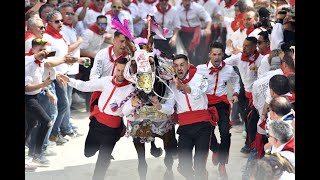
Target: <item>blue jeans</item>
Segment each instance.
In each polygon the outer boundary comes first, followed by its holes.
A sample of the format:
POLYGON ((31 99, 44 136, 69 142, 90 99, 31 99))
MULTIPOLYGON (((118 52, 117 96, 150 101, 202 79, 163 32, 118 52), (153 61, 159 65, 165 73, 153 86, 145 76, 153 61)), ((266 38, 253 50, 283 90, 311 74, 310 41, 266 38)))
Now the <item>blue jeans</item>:
MULTIPOLYGON (((69 104, 69 110, 68 110, 63 118, 62 122, 61 123, 60 129, 62 133, 71 133, 73 132, 73 128, 71 123, 70 121, 71 111, 70 107, 71 109, 72 99, 72 95, 73 87, 72 87, 68 85, 67 86, 67 96, 69 104)), ((75 75, 68 75, 68 77, 73 78, 75 78, 75 75)))
MULTIPOLYGON (((53 105, 50 101, 49 103, 49 99, 46 94, 47 93, 42 92, 40 94, 39 92, 38 99, 39 103, 43 108, 50 118, 51 119, 53 124, 55 123, 57 115, 58 115, 57 105, 53 105)), ((45 149, 46 151, 49 141, 49 137, 51 133, 52 129, 52 125, 48 130, 48 131, 44 140, 42 148, 44 152, 45 149)), ((30 146, 32 147, 35 142, 36 136, 39 129, 39 126, 35 126, 37 127, 32 130, 31 135, 30 146)), ((55 85, 56 84, 52 83, 48 86, 48 90, 52 92, 55 96, 55 85)))
POLYGON ((68 130, 69 118, 64 119, 66 114, 70 113, 70 107, 67 95, 67 87, 64 87, 59 84, 56 80, 54 80, 55 88, 58 101, 57 103, 58 115, 52 129, 51 135, 56 136, 58 135, 60 131, 62 131, 64 132, 68 130), (63 120, 65 121, 64 124, 63 122, 62 124, 63 120))

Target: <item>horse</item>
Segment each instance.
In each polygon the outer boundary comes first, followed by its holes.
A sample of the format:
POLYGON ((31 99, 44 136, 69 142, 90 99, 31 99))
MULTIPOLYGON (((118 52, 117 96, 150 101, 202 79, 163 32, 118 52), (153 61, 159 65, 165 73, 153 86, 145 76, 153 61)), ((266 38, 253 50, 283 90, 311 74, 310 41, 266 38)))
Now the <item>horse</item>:
POLYGON ((144 49, 139 49, 143 47, 143 46, 133 48, 132 45, 128 45, 134 55, 133 60, 127 64, 124 74, 125 78, 135 84, 137 88, 135 95, 138 96, 142 103, 139 107, 134 110, 127 120, 127 136, 132 136, 134 145, 138 156, 138 171, 140 180, 146 180, 147 171, 148 167, 145 156, 145 143, 151 142, 150 153, 155 157, 159 157, 162 155, 163 151, 161 147, 157 148, 154 142, 155 138, 157 137, 163 140, 163 142, 165 153, 164 163, 167 169, 163 177, 165 179, 174 179, 172 168, 174 157, 177 153, 177 141, 175 137, 175 125, 174 116, 161 113, 154 108, 150 100, 154 96, 158 96, 159 102, 163 103, 167 97, 166 97, 166 90, 168 86, 168 80, 170 79, 174 72, 172 68, 172 60, 166 58, 166 57, 150 53, 144 49), (139 72, 139 65, 144 68, 150 66, 151 70, 141 71, 139 72), (140 64, 144 61, 147 64, 140 64), (135 72, 135 76, 131 74, 135 72))

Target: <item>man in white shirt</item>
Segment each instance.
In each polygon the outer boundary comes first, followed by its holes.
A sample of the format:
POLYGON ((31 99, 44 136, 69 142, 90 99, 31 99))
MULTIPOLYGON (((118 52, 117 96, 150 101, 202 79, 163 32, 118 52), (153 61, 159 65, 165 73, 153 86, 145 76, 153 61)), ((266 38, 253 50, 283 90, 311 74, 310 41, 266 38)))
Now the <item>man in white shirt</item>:
POLYGON ((199 57, 203 56, 197 52, 201 50, 199 47, 201 36, 201 19, 205 22, 205 26, 204 33, 205 36, 209 36, 211 33, 211 24, 212 20, 210 16, 206 10, 205 11, 204 7, 197 3, 190 0, 182 0, 182 5, 177 8, 177 14, 179 15, 181 26, 181 30, 179 31, 179 35, 185 50, 187 51, 189 59, 191 64, 196 65, 202 64, 203 59, 199 59, 198 55, 199 57))
POLYGON ((124 78, 123 74, 127 61, 125 57, 117 61, 115 76, 106 76, 101 78, 88 81, 84 81, 78 80, 64 76, 64 80, 71 86, 81 91, 89 92, 96 91, 102 91, 98 104, 94 109, 89 118, 91 119, 89 127, 89 131, 86 139, 84 153, 85 157, 92 157, 98 150, 99 152, 93 175, 92 180, 103 180, 110 163, 112 151, 122 130, 121 123, 123 115, 122 110, 123 106, 114 111, 112 109, 114 103, 118 104, 130 94, 135 89, 129 81, 124 78))
POLYGON ((222 43, 218 42, 215 42, 210 45, 209 60, 206 64, 198 65, 197 68, 198 73, 206 76, 209 84, 207 98, 208 96, 208 109, 216 109, 217 112, 219 117, 217 124, 219 128, 220 138, 220 143, 218 143, 217 139, 214 133, 215 126, 213 126, 211 137, 210 149, 213 153, 212 157, 212 161, 214 165, 219 165, 219 176, 223 179, 227 178, 227 173, 224 165, 228 163, 229 155, 229 150, 231 142, 230 123, 230 103, 227 97, 228 88, 227 87, 227 83, 231 83, 233 87, 232 103, 238 102, 238 95, 240 90, 239 77, 234 70, 232 66, 226 64, 222 60, 224 54, 223 50, 224 50, 222 43))
POLYGON ((172 57, 176 52, 176 39, 179 31, 181 27, 180 26, 180 20, 178 16, 177 15, 177 11, 175 7, 171 6, 172 5, 168 3, 168 0, 159 0, 159 3, 156 4, 156 10, 154 13, 154 17, 156 22, 163 28, 167 28, 168 32, 166 36, 165 35, 166 40, 165 40, 161 38, 157 35, 154 36, 154 47, 165 53, 167 58, 171 59, 172 57))
POLYGON ((169 93, 169 97, 175 96, 173 99, 169 99, 163 104, 154 104, 160 112, 167 114, 174 112, 174 106, 176 106, 176 111, 178 119, 179 127, 177 131, 179 135, 178 146, 178 155, 179 159, 178 170, 186 179, 202 179, 204 180, 208 178, 208 174, 206 168, 207 157, 208 155, 210 138, 212 127, 214 123, 211 115, 207 109, 208 105, 208 100, 206 95, 208 87, 208 83, 205 76, 198 74, 196 67, 189 63, 187 56, 178 53, 173 59, 174 69, 177 76, 170 84, 170 88, 174 91, 169 93), (195 154, 193 157, 192 152, 193 148, 195 148, 195 154))

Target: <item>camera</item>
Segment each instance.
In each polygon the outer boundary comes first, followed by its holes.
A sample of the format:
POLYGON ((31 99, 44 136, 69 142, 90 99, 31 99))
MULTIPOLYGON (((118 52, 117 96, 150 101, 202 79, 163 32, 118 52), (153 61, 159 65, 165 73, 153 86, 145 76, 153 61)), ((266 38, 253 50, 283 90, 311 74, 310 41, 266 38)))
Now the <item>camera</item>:
POLYGON ((260 18, 259 22, 258 22, 254 24, 254 28, 264 27, 265 28, 269 27, 268 17, 260 17, 260 18))

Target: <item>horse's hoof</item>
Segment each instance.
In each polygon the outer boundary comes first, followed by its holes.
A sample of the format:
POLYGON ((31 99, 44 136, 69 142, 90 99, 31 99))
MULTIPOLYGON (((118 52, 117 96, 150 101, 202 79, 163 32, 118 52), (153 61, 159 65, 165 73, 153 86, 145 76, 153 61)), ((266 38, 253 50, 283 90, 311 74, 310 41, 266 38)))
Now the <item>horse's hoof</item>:
POLYGON ((151 148, 150 153, 155 157, 160 157, 163 153, 163 152, 162 148, 151 148))
POLYGON ((174 178, 173 171, 171 170, 166 170, 166 171, 163 177, 163 180, 174 180, 174 178))

